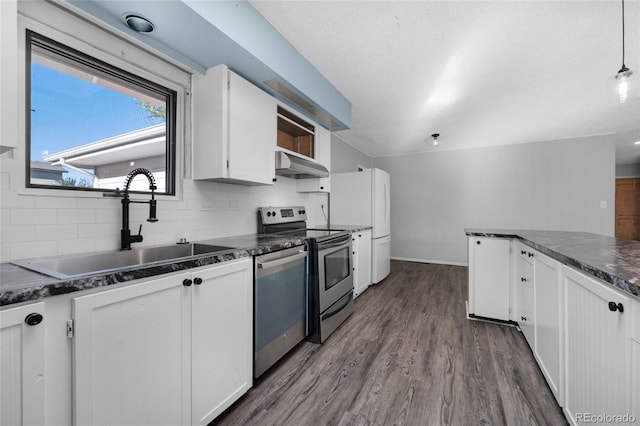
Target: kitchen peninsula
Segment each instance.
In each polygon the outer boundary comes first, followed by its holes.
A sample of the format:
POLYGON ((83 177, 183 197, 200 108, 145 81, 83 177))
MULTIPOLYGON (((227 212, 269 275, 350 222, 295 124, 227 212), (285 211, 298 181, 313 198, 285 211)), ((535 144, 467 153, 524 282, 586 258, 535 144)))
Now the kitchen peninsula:
POLYGON ((603 413, 603 421, 640 415, 640 242, 581 232, 478 229, 465 229, 469 242, 469 289, 468 312, 470 319, 497 320, 520 328, 553 394, 570 422, 575 424, 585 420, 584 413, 603 413))

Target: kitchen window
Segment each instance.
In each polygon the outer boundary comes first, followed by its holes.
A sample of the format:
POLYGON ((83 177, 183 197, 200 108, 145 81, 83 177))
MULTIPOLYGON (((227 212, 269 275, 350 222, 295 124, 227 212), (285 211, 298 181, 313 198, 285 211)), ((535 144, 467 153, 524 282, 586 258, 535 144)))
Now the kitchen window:
MULTIPOLYGON (((26 142, 27 152, 26 159, 27 187, 108 192, 123 187, 126 175, 134 168, 147 168, 155 176, 158 194, 175 194, 176 92, 161 85, 114 66, 27 29, 26 38, 26 142)), ((149 191, 147 180, 132 181, 131 188, 136 191, 149 191)))

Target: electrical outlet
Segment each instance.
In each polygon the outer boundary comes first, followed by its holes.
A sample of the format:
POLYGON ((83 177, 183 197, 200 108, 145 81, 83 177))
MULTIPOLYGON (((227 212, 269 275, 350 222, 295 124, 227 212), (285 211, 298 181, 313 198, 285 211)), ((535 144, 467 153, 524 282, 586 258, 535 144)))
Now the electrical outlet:
POLYGON ((214 206, 214 200, 211 198, 206 198, 202 200, 201 205, 201 211, 208 211, 213 210, 214 206))
POLYGON ((229 202, 229 207, 231 210, 235 210, 239 209, 239 199, 230 199, 229 202))
POLYGON ((606 209, 607 207, 607 201, 600 201, 600 208, 602 209, 606 209))

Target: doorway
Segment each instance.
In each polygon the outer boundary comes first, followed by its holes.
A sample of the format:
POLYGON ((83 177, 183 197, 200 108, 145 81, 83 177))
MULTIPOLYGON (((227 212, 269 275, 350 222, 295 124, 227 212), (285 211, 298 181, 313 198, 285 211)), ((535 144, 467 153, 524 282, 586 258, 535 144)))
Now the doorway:
POLYGON ((615 237, 619 238, 635 240, 640 240, 640 178, 616 178, 615 201, 615 237))

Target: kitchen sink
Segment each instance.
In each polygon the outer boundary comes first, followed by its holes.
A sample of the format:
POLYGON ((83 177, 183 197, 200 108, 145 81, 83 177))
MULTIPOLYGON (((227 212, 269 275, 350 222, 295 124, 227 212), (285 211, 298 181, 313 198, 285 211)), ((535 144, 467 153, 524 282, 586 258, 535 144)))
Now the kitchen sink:
POLYGON ((12 261, 13 264, 59 279, 66 279, 99 274, 100 273, 112 272, 121 269, 130 269, 134 267, 166 263, 180 259, 198 255, 209 254, 233 250, 231 247, 194 243, 168 245, 138 248, 132 250, 74 255, 12 261))

